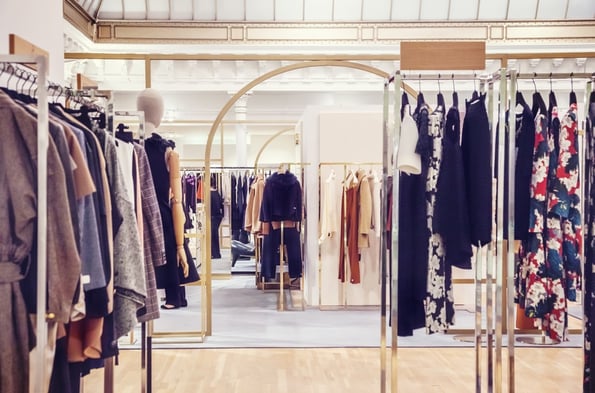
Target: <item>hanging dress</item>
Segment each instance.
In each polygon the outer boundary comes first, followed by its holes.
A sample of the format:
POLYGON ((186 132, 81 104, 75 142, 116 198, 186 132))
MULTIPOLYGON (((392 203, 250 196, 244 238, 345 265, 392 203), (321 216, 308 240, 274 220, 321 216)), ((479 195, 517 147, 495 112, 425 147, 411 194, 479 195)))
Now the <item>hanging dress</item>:
POLYGON ((426 330, 428 334, 446 331, 449 325, 453 324, 454 316, 454 299, 452 289, 452 279, 450 269, 446 269, 445 246, 441 235, 433 231, 433 218, 436 201, 437 185, 442 159, 442 141, 444 130, 444 115, 443 108, 439 107, 436 111, 429 116, 429 126, 427 130, 420 129, 420 154, 428 161, 428 167, 426 179, 426 187, 427 229, 429 236, 427 286, 425 305, 426 317, 426 330))

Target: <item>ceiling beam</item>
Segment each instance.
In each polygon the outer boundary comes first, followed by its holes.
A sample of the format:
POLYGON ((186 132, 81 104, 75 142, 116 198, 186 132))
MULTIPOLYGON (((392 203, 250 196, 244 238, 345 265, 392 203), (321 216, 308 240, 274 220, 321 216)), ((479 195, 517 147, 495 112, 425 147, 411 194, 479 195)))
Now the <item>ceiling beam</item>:
POLYGON ((99 0, 99 3, 97 7, 95 12, 94 17, 95 22, 97 22, 99 19, 99 13, 101 10, 103 3, 104 0, 99 0))

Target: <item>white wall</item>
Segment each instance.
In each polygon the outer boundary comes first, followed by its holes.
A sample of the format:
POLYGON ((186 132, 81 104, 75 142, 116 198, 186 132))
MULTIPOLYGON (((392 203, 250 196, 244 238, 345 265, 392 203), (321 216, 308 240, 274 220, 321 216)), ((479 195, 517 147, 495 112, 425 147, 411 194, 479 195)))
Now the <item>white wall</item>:
MULTIPOLYGON (((358 106, 356 107, 309 107, 303 115, 303 143, 304 161, 310 163, 306 167, 306 179, 305 183, 307 204, 306 237, 306 276, 307 288, 306 297, 308 304, 326 306, 353 305, 380 305, 380 300, 378 239, 372 234, 370 248, 362 250, 360 264, 361 284, 342 283, 338 280, 339 236, 326 240, 319 249, 318 245, 320 208, 319 163, 354 163, 349 167, 355 170, 359 168, 381 170, 382 153, 382 108, 378 106, 358 106), (375 166, 356 164, 364 162, 380 164, 375 166)), ((340 207, 341 184, 344 174, 344 164, 320 166, 320 180, 326 179, 331 169, 335 170, 337 177, 337 203, 340 207)))
POLYGON ((1 0, 0 5, 0 54, 8 54, 9 47, 8 42, 8 37, 10 33, 16 34, 48 52, 50 56, 50 66, 49 75, 51 82, 62 83, 64 76, 64 38, 63 4, 62 0, 1 0))

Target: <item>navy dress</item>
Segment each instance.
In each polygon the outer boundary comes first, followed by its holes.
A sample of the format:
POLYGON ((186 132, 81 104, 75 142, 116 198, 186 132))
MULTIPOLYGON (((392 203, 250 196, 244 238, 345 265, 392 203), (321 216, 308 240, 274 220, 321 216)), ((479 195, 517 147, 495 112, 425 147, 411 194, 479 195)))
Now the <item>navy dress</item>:
POLYGON ((169 172, 165 161, 166 153, 166 149, 174 147, 172 143, 164 139, 157 134, 153 133, 151 137, 145 140, 145 149, 148 157, 162 220, 166 257, 166 264, 155 268, 157 288, 164 289, 177 287, 181 284, 198 281, 198 273, 192 259, 188 248, 187 241, 183 242, 188 262, 190 268, 188 277, 184 278, 182 271, 177 262, 177 248, 172 211, 170 205, 170 185, 169 172))

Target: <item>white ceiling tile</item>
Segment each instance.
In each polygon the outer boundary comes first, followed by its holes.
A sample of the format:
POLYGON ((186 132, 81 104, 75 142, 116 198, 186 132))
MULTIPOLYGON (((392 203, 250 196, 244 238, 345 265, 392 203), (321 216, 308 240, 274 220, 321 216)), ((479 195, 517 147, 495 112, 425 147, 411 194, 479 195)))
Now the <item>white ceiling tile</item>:
POLYGON ((262 21, 274 21, 274 0, 246 0, 246 19, 249 21, 259 22, 262 21))
POLYGON ((102 4, 99 16, 100 19, 123 19, 122 4, 122 0, 104 0, 102 4))
MULTIPOLYGON (((569 0, 568 14, 566 18, 573 19, 595 19, 595 0, 569 0)), ((560 14, 560 18, 564 18, 564 13, 563 11, 561 16, 560 14)))
POLYGON ((201 21, 214 21, 216 18, 216 11, 217 9, 216 4, 216 0, 194 0, 194 13, 195 11, 194 19, 201 21))
POLYGON ((170 18, 169 0, 148 0, 148 19, 153 19, 166 20, 170 18))
POLYGON ((171 20, 193 20, 192 0, 176 0, 171 2, 171 20))
POLYGON ((305 17, 305 21, 326 21, 324 22, 332 21, 333 13, 333 0, 304 0, 304 5, 305 9, 304 13, 305 17))
POLYGON ((479 0, 451 0, 450 11, 448 19, 453 20, 477 20, 477 9, 479 0))
POLYGON ((339 1, 334 1, 334 21, 340 22, 343 21, 361 21, 362 0, 341 0, 339 1))
POLYGON ((566 5, 566 1, 554 0, 539 0, 538 6, 537 19, 543 19, 547 20, 556 19, 562 19, 564 16, 566 5))
POLYGON ((422 0, 421 13, 420 20, 446 20, 448 16, 448 1, 440 0, 422 0))
POLYGON ((383 21, 390 20, 391 16, 391 4, 392 0, 363 0, 363 21, 383 21))
POLYGON ((304 4, 303 0, 275 0, 275 20, 280 22, 297 21, 302 21, 304 16, 304 4))
POLYGON ((508 0, 480 0, 479 13, 479 20, 502 20, 506 18, 506 13, 508 0))
POLYGON ((217 0, 217 21, 241 21, 245 20, 245 0, 217 0))
POLYGON ((509 20, 534 20, 536 11, 537 3, 538 0, 529 0, 517 1, 511 0, 510 3, 508 17, 509 20))
POLYGON ((419 20, 420 4, 421 0, 393 0, 392 11, 392 20, 396 20, 398 21, 405 20, 419 20))

